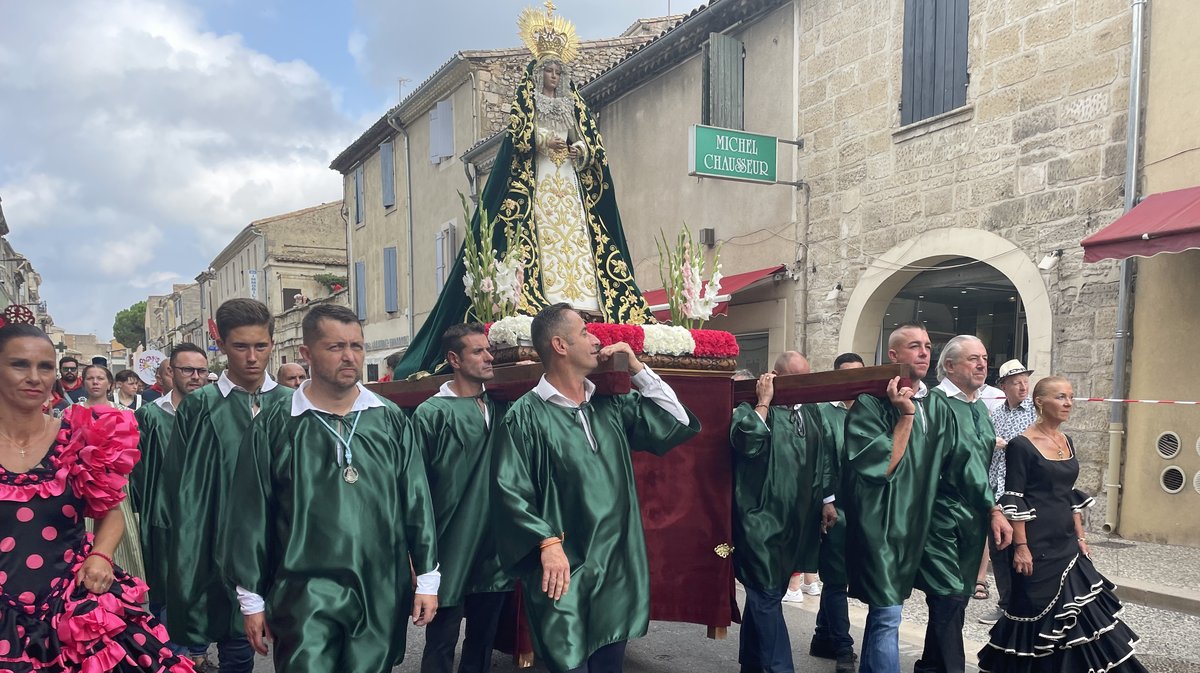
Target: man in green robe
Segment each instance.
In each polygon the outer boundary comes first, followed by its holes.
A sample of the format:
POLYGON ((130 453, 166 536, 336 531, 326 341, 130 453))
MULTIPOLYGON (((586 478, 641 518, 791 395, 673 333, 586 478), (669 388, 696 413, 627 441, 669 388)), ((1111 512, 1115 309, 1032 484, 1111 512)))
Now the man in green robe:
MULTIPOLYGON (((134 467, 129 484, 130 500, 139 517, 142 551, 149 593, 151 611, 162 621, 165 614, 164 605, 167 574, 163 558, 167 531, 151 525, 150 512, 155 508, 154 501, 161 494, 160 472, 174 423, 176 410, 186 396, 205 385, 207 373, 207 356, 199 346, 185 341, 175 346, 164 364, 172 387, 169 392, 138 408, 135 413, 140 435, 139 448, 142 457, 134 467)), ((190 656, 203 656, 203 651, 198 648, 190 656)))
POLYGON ((264 303, 241 297, 224 302, 215 312, 219 347, 229 360, 216 385, 206 386, 185 397, 178 407, 168 449, 163 457, 158 496, 151 511, 152 525, 167 531, 162 557, 167 572, 166 601, 172 639, 194 649, 216 641, 222 673, 251 673, 254 653, 244 636, 231 588, 224 585, 214 550, 221 533, 232 522, 226 518, 226 507, 240 444, 255 415, 289 399, 287 390, 280 387, 265 372, 273 345, 273 319, 264 303))
POLYGON ((989 521, 1001 533, 996 542, 1001 549, 1008 545, 1002 538, 1011 536, 1011 528, 995 501, 988 479, 988 468, 996 437, 985 402, 979 396, 988 372, 988 356, 984 344, 974 335, 960 335, 951 339, 942 350, 937 367, 941 381, 931 394, 944 400, 944 405, 954 420, 952 434, 948 435, 941 476, 936 485, 936 496, 922 560, 914 586, 925 592, 929 613, 923 653, 913 669, 917 673, 961 673, 966 669, 962 633, 966 605, 973 590, 986 539, 989 521))
POLYGON ((673 391, 622 342, 601 349, 579 315, 563 302, 543 309, 532 322, 532 339, 546 372, 536 387, 512 404, 497 429, 494 459, 492 520, 502 563, 521 580, 537 656, 555 673, 592 670, 621 671, 627 639, 644 635, 649 624, 649 568, 630 451, 643 449, 660 455, 699 433, 699 421, 681 405, 673 391), (627 353, 635 391, 625 395, 594 395, 595 386, 585 377, 616 352, 627 353))
MULTIPOLYGON (((855 404, 854 399, 812 405, 816 418, 816 433, 824 444, 833 448, 822 453, 827 462, 823 472, 826 485, 830 484, 837 495, 837 519, 834 525, 826 527, 821 541, 818 566, 823 585, 814 633, 809 652, 811 656, 836 660, 836 673, 853 673, 856 669, 854 643, 849 628, 845 542, 847 526, 842 502, 848 498, 850 490, 846 485, 844 429, 848 410, 855 404)), ((861 357, 852 352, 840 354, 834 361, 834 370, 861 368, 865 366, 861 357)))
POLYGON ((272 639, 275 670, 279 673, 340 672, 385 673, 404 659, 408 613, 419 627, 435 618, 439 577, 433 508, 419 449, 402 443, 407 420, 398 407, 367 390, 360 382, 364 353, 363 329, 351 309, 326 303, 309 310, 303 321, 301 355, 310 363, 312 377, 259 417, 244 441, 225 512, 226 523, 219 551, 229 583, 235 585, 248 638, 258 653, 267 653, 266 639, 272 639), (416 576, 415 597, 409 568, 416 576))
POLYGON ((746 596, 739 646, 739 661, 744 672, 793 673, 794 662, 781 602, 793 571, 817 566, 820 532, 836 518, 832 484, 825 484, 823 471, 829 462, 821 453, 827 446, 816 431, 815 405, 772 406, 774 376, 810 373, 809 364, 802 354, 789 350, 778 357, 773 371, 762 375, 757 382, 757 404, 742 403, 734 411, 730 434, 735 457, 734 480, 733 560, 736 576, 745 588, 746 596))
POLYGON ((480 323, 451 325, 442 336, 442 354, 454 372, 454 379, 443 384, 435 396, 418 406, 407 425, 404 446, 421 452, 432 497, 440 557, 445 559, 438 596, 438 613, 426 629, 425 648, 421 666, 422 673, 451 673, 462 620, 467 624, 458 673, 483 673, 490 670, 493 642, 512 581, 501 569, 492 529, 488 525, 491 479, 491 431, 502 418, 505 404, 493 401, 484 390, 485 383, 494 377, 487 333, 480 323))

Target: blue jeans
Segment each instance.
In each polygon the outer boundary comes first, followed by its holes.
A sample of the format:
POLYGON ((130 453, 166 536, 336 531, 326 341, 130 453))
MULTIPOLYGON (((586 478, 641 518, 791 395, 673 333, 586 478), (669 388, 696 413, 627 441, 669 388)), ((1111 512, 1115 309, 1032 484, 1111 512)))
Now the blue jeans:
POLYGON ((623 669, 623 662, 627 644, 627 640, 621 640, 603 646, 592 653, 584 664, 565 673, 621 673, 623 669))
POLYGON ((822 591, 812 644, 812 650, 822 650, 836 656, 853 654, 854 639, 850 636, 846 585, 837 585, 826 583, 822 591))
POLYGON ((785 589, 761 590, 746 586, 746 597, 739 642, 739 660, 743 671, 761 671, 765 673, 794 673, 794 666, 790 642, 781 602, 785 589))
POLYGON ((902 613, 902 605, 893 606, 869 606, 859 666, 859 673, 900 673, 898 634, 902 613))
MULTIPOLYGON (((197 658, 205 655, 207 649, 207 645, 191 646, 191 647, 179 645, 174 642, 169 642, 165 644, 174 656, 186 656, 190 658, 197 658)), ((167 623, 166 606, 161 603, 150 603, 148 607, 152 615, 167 629, 169 635, 169 627, 167 623)))
MULTIPOLYGON (((216 643, 219 662, 219 673, 252 673, 254 665, 254 651, 246 636, 216 643)), ((196 646, 201 648, 196 656, 200 656, 207 650, 207 646, 196 646)), ((190 651, 195 651, 196 647, 188 647, 190 651)))

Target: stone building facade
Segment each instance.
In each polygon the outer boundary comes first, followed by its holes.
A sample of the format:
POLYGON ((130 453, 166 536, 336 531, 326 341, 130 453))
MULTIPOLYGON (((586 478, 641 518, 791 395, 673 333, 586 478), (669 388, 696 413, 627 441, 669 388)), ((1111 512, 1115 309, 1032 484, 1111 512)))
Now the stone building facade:
MULTIPOLYGON (((404 348, 432 308, 462 240, 465 224, 459 194, 470 196, 482 187, 482 180, 459 156, 506 125, 515 90, 531 57, 525 48, 458 52, 333 160, 330 167, 343 175, 350 260, 351 302, 363 320, 368 349, 367 366, 378 365, 389 355, 404 348)), ((579 82, 590 78, 644 45, 678 18, 637 20, 620 37, 583 42, 570 75, 579 82)))

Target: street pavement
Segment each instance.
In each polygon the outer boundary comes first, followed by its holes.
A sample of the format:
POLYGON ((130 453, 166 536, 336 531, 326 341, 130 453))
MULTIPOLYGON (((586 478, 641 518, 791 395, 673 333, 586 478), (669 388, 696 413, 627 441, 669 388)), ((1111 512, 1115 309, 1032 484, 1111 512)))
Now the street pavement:
MULTIPOLYGON (((713 640, 706 637, 706 629, 698 625, 652 621, 647 637, 630 642, 627 652, 625 670, 629 673, 700 673, 719 672, 738 673, 737 642, 739 626, 731 626, 726 640, 713 640)), ((1127 605, 1124 618, 1143 639, 1138 649, 1140 661, 1153 673, 1200 673, 1200 618, 1138 605, 1127 605)), ((810 596, 803 604, 785 604, 784 611, 792 641, 796 670, 800 672, 833 673, 834 662, 807 656, 808 644, 813 632, 819 598, 810 596)), ((901 671, 910 671, 920 652, 924 633, 925 609, 923 596, 917 591, 906 604, 901 632, 901 671)), ((987 638, 987 628, 975 620, 993 604, 988 601, 971 601, 964 630, 969 672, 976 672, 975 655, 987 638)), ((409 626, 406 659, 392 673, 414 673, 420 669, 420 658, 424 643, 424 630, 409 626)), ((862 604, 851 601, 852 634, 858 644, 861 640, 866 611, 862 604)), ((493 673, 522 673, 508 656, 497 653, 493 660, 493 673)), ((273 668, 268 658, 258 657, 254 673, 271 673, 273 668)), ((529 672, 542 673, 546 670, 537 664, 529 672)))

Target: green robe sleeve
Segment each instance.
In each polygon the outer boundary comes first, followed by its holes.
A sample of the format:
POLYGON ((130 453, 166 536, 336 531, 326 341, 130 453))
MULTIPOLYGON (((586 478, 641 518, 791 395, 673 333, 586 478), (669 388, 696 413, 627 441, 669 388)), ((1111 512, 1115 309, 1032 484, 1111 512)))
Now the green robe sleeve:
POLYGON ((669 412, 650 399, 643 396, 636 390, 628 394, 612 397, 620 406, 630 446, 634 449, 651 453, 660 456, 699 433, 700 429, 699 421, 690 410, 685 409, 689 421, 687 425, 681 423, 669 412))
POLYGON ((541 516, 539 485, 546 472, 534 439, 517 419, 517 413, 505 417, 497 426, 493 457, 492 497, 494 504, 491 524, 504 532, 497 537, 497 548, 503 565, 516 575, 531 571, 541 562, 536 553, 539 544, 547 538, 562 535, 563 531, 554 527, 541 516))
MULTIPOLYGON (((399 464, 400 519, 403 523, 409 554, 415 572, 418 576, 432 571, 438 567, 437 531, 431 494, 420 449, 400 443, 401 455, 399 464)), ((406 434, 407 419, 398 407, 391 405, 388 417, 393 438, 403 438, 406 434)))
POLYGON ((730 442, 735 452, 744 458, 753 459, 764 453, 767 449, 771 440, 771 433, 766 423, 758 415, 753 406, 746 402, 735 408, 730 430, 730 442))
POLYGON ((272 522, 276 521, 277 514, 272 483, 273 463, 271 436, 278 435, 281 425, 286 422, 285 409, 276 408, 268 412, 262 412, 247 432, 240 448, 237 465, 224 514, 225 524, 222 528, 217 553, 222 559, 227 584, 231 587, 241 586, 262 596, 267 595, 273 582, 273 572, 277 565, 274 553, 272 522))

